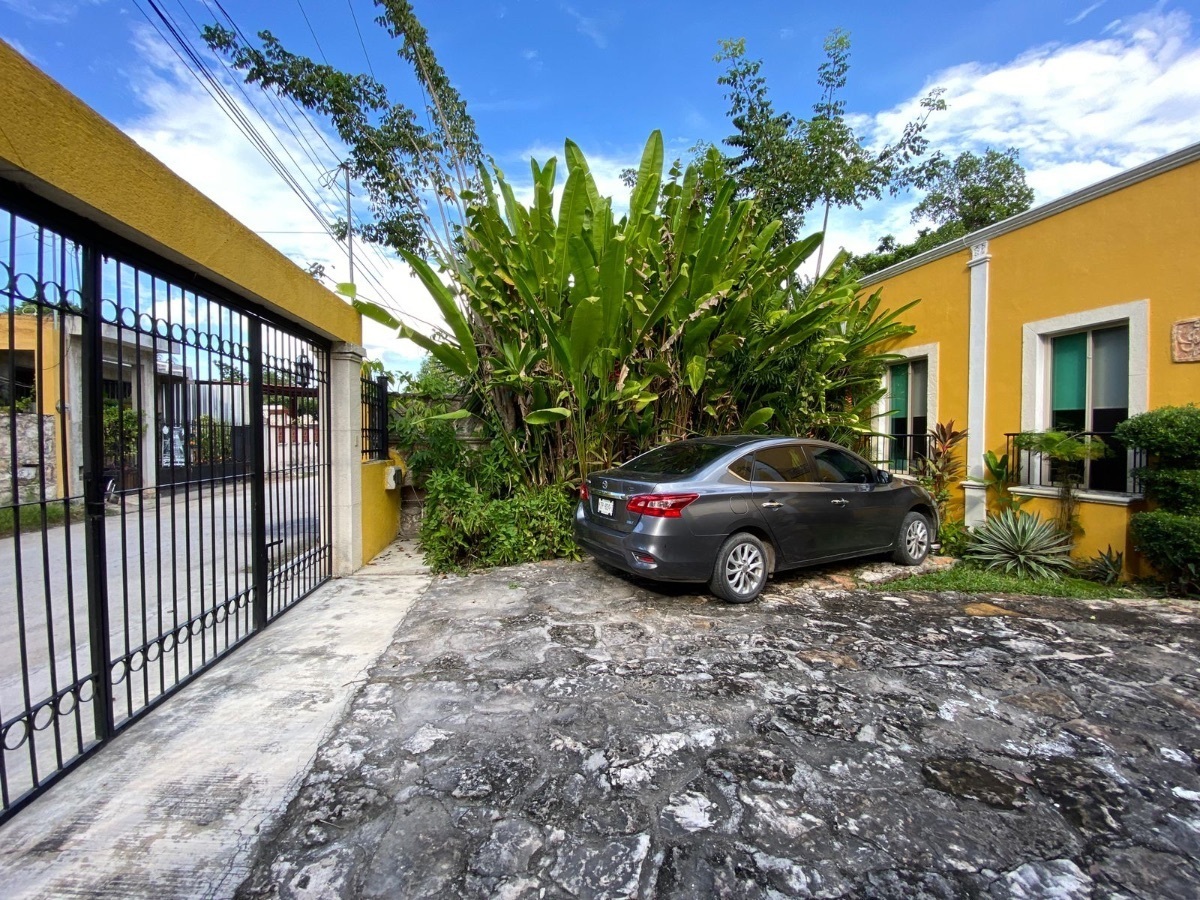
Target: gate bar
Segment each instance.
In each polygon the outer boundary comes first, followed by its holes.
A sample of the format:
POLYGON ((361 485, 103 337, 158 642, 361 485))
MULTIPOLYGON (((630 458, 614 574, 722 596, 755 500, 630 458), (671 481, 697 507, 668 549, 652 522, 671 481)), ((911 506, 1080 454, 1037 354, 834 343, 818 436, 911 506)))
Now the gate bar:
POLYGON ((105 741, 115 733, 110 675, 110 633, 105 522, 103 423, 103 339, 101 307, 102 256, 93 246, 86 244, 82 248, 81 304, 84 323, 84 339, 82 343, 82 368, 84 375, 82 387, 83 425, 82 431, 84 480, 86 571, 89 617, 89 639, 92 675, 94 679, 93 710, 97 740, 105 741))
POLYGON ((248 320, 250 361, 250 409, 257 412, 257 419, 253 414, 250 432, 250 463, 255 476, 251 480, 251 550, 253 593, 253 626, 255 631, 263 629, 268 621, 268 590, 269 562, 266 531, 266 510, 264 432, 265 419, 264 412, 262 323, 254 318, 248 320))

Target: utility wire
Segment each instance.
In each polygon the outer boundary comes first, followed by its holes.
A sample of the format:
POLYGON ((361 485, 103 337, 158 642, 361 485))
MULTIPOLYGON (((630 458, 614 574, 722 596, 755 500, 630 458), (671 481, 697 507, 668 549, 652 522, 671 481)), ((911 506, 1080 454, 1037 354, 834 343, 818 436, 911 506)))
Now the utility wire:
MULTIPOLYGON (((139 10, 205 90, 317 219, 331 239, 338 240, 325 216, 329 208, 319 210, 295 177, 241 110, 219 79, 215 77, 182 34, 178 24, 153 0, 147 0, 186 56, 181 54, 154 21, 139 4, 139 10)), ((368 279, 379 292, 384 306, 394 313, 436 330, 443 327, 401 309, 385 286, 378 270, 361 256, 358 264, 368 279)), ((323 204, 330 204, 296 160, 270 123, 254 103, 240 82, 236 83, 245 100, 323 204)), ((290 112, 280 106, 271 92, 265 91, 282 122, 295 139, 307 146, 306 157, 316 166, 322 166, 312 145, 304 136, 304 132, 290 112), (289 119, 294 128, 287 125, 289 119)), ((334 156, 338 155, 320 129, 315 126, 301 107, 292 100, 293 105, 311 132, 317 135, 334 156)), ((223 15, 245 42, 246 37, 219 0, 213 0, 223 15)), ((376 258, 390 266, 394 262, 383 255, 375 244, 366 243, 376 258)), ((185 13, 199 32, 198 24, 185 9, 185 13)), ((360 228, 363 222, 355 215, 360 228)))
POLYGON ((368 69, 370 71, 372 78, 376 77, 373 68, 353 6, 352 0, 347 0, 347 5, 350 11, 351 17, 353 22, 367 63, 368 69))

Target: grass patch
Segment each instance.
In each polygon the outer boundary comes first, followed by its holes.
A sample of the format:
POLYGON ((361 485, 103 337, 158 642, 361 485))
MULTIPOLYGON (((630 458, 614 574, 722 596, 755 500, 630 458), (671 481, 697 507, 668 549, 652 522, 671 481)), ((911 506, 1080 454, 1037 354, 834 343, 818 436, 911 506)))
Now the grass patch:
POLYGON ((952 591, 964 593, 1011 594, 1084 599, 1140 598, 1158 596, 1139 583, 1107 585, 1068 575, 1059 579, 1025 578, 1005 574, 963 562, 948 570, 906 578, 871 588, 880 591, 952 591))
MULTIPOLYGON (((40 531, 43 526, 40 502, 21 504, 20 511, 20 533, 40 531)), ((66 521, 68 504, 61 500, 48 500, 45 504, 45 527, 60 525, 66 521)), ((0 537, 8 537, 14 535, 16 520, 16 507, 3 505, 0 509, 0 537)), ((71 521, 81 521, 84 517, 84 506, 81 500, 73 500, 69 503, 71 521)))

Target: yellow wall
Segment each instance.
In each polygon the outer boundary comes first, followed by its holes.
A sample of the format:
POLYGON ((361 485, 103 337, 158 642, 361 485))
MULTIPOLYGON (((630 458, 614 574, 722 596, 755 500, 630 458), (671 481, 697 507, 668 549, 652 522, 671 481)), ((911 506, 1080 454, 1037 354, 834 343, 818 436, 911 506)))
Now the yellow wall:
MULTIPOLYGON (((399 486, 390 490, 384 488, 386 468, 395 464, 392 460, 367 462, 362 465, 362 563, 366 564, 396 538, 401 522, 401 490, 399 486)), ((401 474, 397 471, 397 480, 401 474)))
POLYGON ((361 344, 361 318, 351 307, 141 148, 135 142, 35 67, 4 42, 0 45, 0 176, 20 182, 42 196, 87 217, 165 257, 200 272, 238 294, 305 325, 332 339, 361 344))
MULTIPOLYGON (((970 296, 969 245, 987 236, 988 294, 985 449, 1004 453, 1007 433, 1021 431, 1023 386, 1039 373, 1023 372, 1023 326, 1027 323, 1135 301, 1148 301, 1148 409, 1200 401, 1200 363, 1175 363, 1171 357, 1171 328, 1175 322, 1200 315, 1200 161, 1196 158, 1008 231, 1001 227, 961 241, 945 255, 867 286, 867 291, 882 290, 886 305, 893 307, 915 296, 924 301, 903 317, 918 330, 898 347, 938 343, 938 421, 953 418, 959 427, 967 427, 968 343, 970 296)), ((1075 554, 1086 558, 1111 547, 1125 553, 1127 568, 1139 574, 1149 570, 1133 549, 1127 530, 1130 516, 1145 507, 1140 501, 1130 506, 1084 501, 1078 511, 1084 532, 1075 554)), ((1024 508, 1051 518, 1058 504, 1052 499, 1034 498, 1024 508)))
POLYGON ((1002 447, 1004 433, 1021 429, 1022 334, 1023 323, 1134 301, 1149 300, 1149 408, 1200 401, 1200 363, 1174 363, 1171 358, 1171 326, 1177 320, 1200 316, 1200 163, 1195 161, 990 240, 987 434, 989 448, 1002 447))

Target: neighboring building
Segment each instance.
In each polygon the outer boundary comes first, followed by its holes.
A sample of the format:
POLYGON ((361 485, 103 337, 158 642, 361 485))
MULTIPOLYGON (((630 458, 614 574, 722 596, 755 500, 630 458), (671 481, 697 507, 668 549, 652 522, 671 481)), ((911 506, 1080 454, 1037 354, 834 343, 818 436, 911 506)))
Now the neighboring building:
MULTIPOLYGON (((886 304, 893 307, 916 297, 922 301, 904 316, 917 333, 889 348, 907 358, 887 374, 888 399, 879 407, 878 431, 898 437, 877 450, 877 458, 898 468, 923 449, 919 437, 935 424, 951 421, 968 431, 960 510, 969 524, 979 524, 986 514, 984 451, 1015 454, 1010 437, 1020 431, 1068 430, 1107 435, 1125 418, 1156 407, 1200 402, 1200 148, 1199 143, 976 232, 863 279, 864 290, 881 290, 886 304)), ((1127 528, 1129 516, 1143 505, 1131 471, 1140 461, 1118 446, 1111 457, 1084 465, 1080 517, 1084 532, 1075 552, 1087 557, 1110 546, 1138 566, 1127 528)), ((1053 516, 1056 494, 1049 462, 1021 453, 1020 483, 1012 492, 1030 499, 1025 509, 1053 516)))

